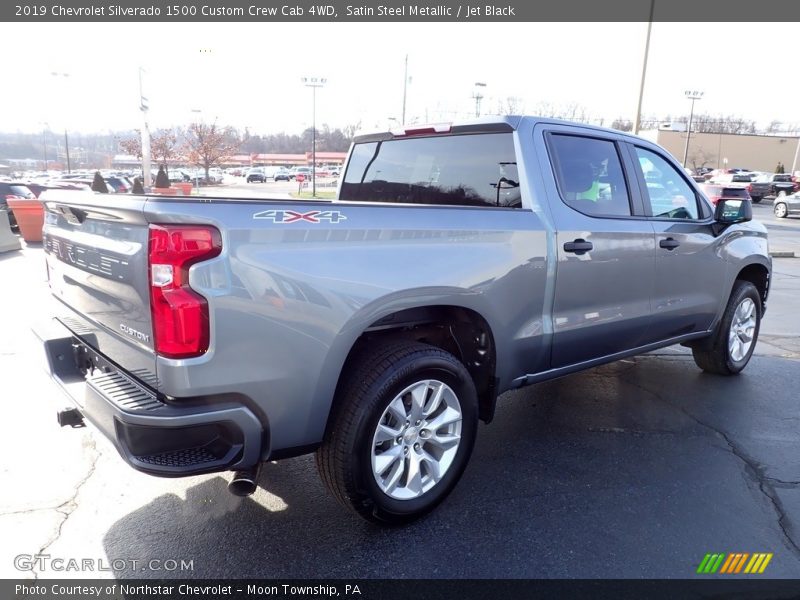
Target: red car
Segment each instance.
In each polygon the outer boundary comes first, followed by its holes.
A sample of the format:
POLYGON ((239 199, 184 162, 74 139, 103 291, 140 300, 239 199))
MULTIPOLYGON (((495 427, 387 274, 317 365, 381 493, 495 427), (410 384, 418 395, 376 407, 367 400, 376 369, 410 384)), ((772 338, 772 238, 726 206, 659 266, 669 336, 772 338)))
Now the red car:
POLYGON ((742 199, 751 201, 750 195, 747 189, 743 187, 733 187, 716 184, 701 184, 700 187, 702 191, 715 207, 720 199, 742 199))

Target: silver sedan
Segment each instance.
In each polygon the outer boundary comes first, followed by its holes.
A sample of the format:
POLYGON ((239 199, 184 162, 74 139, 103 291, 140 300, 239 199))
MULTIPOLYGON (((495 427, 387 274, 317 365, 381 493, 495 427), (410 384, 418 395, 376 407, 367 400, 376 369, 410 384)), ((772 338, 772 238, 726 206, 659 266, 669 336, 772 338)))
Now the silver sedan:
POLYGON ((780 218, 784 218, 792 215, 796 215, 800 214, 800 192, 799 192, 786 196, 780 196, 775 198, 773 202, 773 210, 776 217, 780 218))

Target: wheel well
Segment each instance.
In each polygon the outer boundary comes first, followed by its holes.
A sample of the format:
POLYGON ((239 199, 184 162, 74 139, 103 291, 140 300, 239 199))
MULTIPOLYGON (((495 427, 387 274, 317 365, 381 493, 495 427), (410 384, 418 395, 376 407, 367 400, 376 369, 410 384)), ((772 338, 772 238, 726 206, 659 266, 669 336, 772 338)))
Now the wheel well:
MULTIPOLYGON (((471 375, 478 394, 480 419, 486 422, 492 421, 496 402, 498 383, 495 376, 496 358, 494 341, 490 327, 483 317, 476 312, 462 307, 450 306, 427 306, 399 311, 385 316, 368 327, 355 342, 349 353, 342 370, 342 374, 349 372, 349 363, 369 345, 389 339, 402 339, 418 341, 440 348, 456 356, 465 366, 471 375)), ((340 373, 339 383, 344 378, 340 373)))
POLYGON ((761 298, 762 304, 762 312, 765 307, 769 288, 769 271, 763 265, 757 264, 750 264, 742 269, 738 274, 736 279, 751 282, 757 289, 761 298))

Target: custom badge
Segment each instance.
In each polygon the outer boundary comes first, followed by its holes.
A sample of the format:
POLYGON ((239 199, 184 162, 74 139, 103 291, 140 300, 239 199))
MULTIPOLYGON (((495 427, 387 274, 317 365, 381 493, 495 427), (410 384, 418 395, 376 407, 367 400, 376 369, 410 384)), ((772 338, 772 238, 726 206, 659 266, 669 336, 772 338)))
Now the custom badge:
POLYGON ((303 222, 317 224, 324 222, 333 223, 338 223, 347 219, 347 217, 339 211, 321 211, 315 210, 301 213, 293 210, 266 210, 254 214, 252 219, 262 219, 271 221, 275 223, 299 223, 303 222))

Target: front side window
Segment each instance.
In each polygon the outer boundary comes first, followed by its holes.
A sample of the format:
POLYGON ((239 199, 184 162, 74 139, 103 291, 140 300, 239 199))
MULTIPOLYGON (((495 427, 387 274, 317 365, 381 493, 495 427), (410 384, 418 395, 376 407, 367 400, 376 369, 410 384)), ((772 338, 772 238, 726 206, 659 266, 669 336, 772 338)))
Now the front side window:
POLYGON ((631 210, 628 190, 616 146, 612 141, 573 135, 551 134, 550 144, 556 177, 562 199, 570 207, 589 216, 631 216, 631 210))
POLYGON ((679 219, 699 219, 699 214, 697 200, 694 190, 671 164, 659 155, 639 147, 635 147, 637 157, 646 185, 645 205, 649 202, 652 216, 660 218, 679 219))
POLYGON ((340 200, 400 203, 521 208, 521 198, 512 133, 495 133, 395 139, 354 145, 340 192, 340 200))

